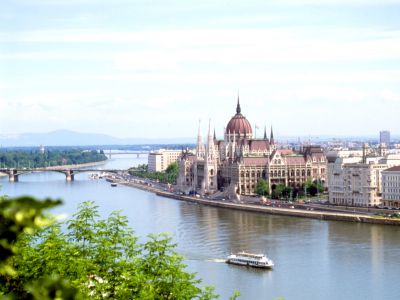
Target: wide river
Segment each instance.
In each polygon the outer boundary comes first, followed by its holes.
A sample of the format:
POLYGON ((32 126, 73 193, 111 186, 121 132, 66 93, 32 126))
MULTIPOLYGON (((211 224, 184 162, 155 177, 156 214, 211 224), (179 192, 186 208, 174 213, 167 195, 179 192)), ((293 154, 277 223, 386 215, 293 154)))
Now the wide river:
MULTIPOLYGON (((120 210, 129 218, 130 224, 138 235, 144 237, 149 233, 170 232, 178 245, 178 251, 185 256, 189 271, 198 273, 198 277, 203 278, 203 284, 216 286, 216 292, 220 294, 222 299, 228 299, 235 289, 243 295, 238 299, 274 299, 281 297, 288 299, 364 299, 400 299, 400 227, 339 222, 275 216, 196 205, 157 196, 153 194, 125 186, 111 187, 109 183, 102 180, 89 180, 87 172, 77 175, 74 182, 66 182, 64 174, 48 173, 21 175, 18 183, 9 183, 7 177, 0 177, 1 193, 11 196, 30 195, 41 198, 48 197, 64 199, 64 205, 56 209, 56 213, 64 213, 70 215, 76 211, 77 203, 91 199, 99 205, 101 213, 106 217, 111 211, 120 210), (275 270, 261 270, 225 264, 221 261, 229 254, 241 250, 266 253, 275 261, 275 270)), ((113 159, 98 168, 125 168, 142 163, 146 163, 147 158, 138 158, 134 155, 113 155, 113 159)))

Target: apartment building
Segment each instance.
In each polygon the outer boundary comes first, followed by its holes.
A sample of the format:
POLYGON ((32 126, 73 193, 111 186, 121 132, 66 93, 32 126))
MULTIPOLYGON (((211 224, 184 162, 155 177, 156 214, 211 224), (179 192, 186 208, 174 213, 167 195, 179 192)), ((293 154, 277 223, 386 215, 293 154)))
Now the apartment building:
POLYGON ((160 149, 160 150, 153 152, 149 153, 148 158, 148 170, 151 172, 160 172, 165 171, 170 164, 174 162, 177 162, 182 152, 181 150, 172 150, 160 149))

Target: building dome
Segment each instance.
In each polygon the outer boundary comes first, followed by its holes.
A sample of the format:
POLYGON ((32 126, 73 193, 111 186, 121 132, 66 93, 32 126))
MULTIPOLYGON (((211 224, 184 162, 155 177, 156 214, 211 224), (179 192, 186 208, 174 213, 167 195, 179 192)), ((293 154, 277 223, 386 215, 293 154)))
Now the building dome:
POLYGON ((236 110, 236 113, 231 119, 228 123, 226 129, 226 134, 233 133, 242 135, 251 136, 252 134, 252 128, 250 123, 246 118, 246 117, 241 114, 241 110, 239 101, 239 97, 236 110))

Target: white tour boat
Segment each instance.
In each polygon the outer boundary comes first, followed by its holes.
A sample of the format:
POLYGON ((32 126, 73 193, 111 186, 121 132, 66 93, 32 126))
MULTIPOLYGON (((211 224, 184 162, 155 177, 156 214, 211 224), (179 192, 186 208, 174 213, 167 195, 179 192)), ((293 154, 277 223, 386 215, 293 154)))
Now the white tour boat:
POLYGON ((261 268, 272 268, 274 265, 273 261, 263 254, 256 254, 248 253, 243 251, 236 254, 232 254, 227 257, 226 262, 229 263, 233 264, 249 266, 261 268))

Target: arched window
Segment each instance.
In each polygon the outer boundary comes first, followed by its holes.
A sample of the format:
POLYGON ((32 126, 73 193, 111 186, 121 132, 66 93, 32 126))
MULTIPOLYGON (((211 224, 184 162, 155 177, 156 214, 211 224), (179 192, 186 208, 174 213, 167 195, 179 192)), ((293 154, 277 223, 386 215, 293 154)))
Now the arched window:
POLYGON ((296 176, 300 176, 300 170, 296 170, 296 176))
POLYGON ((305 176, 305 170, 302 170, 302 176, 305 176))

